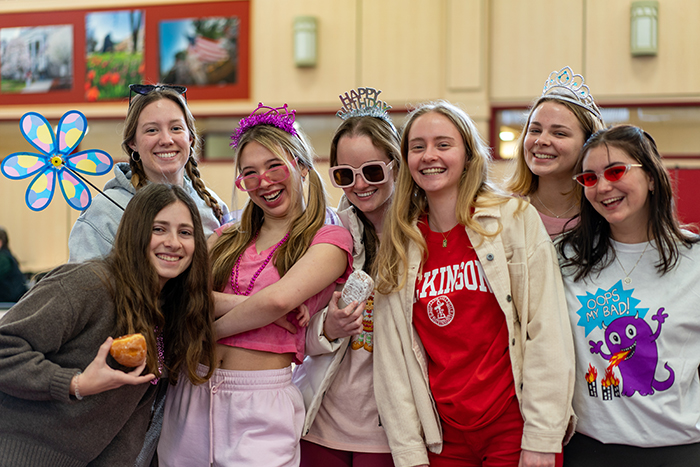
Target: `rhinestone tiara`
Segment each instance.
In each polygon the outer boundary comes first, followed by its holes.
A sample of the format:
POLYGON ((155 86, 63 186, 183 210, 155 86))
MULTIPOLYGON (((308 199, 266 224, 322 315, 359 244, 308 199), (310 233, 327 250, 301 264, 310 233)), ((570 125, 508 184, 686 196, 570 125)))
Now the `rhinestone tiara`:
POLYGON ((241 137, 250 129, 258 125, 271 125, 281 129, 294 136, 299 136, 294 128, 295 114, 295 110, 289 110, 287 103, 281 107, 273 108, 259 103, 257 108, 247 117, 240 119, 238 127, 231 137, 232 143, 229 145, 237 149, 241 137))
POLYGON ((393 125, 387 111, 392 108, 389 104, 377 98, 381 91, 368 87, 358 87, 357 90, 352 90, 338 96, 341 100, 342 108, 335 114, 342 119, 345 120, 351 117, 355 117, 370 116, 380 118, 393 125))
POLYGON ((565 66, 561 70, 551 72, 544 85, 543 92, 541 97, 549 97, 569 102, 584 108, 594 114, 598 119, 602 120, 602 115, 593 98, 590 93, 590 89, 585 85, 583 76, 579 74, 575 74, 569 66, 565 66), (564 95, 560 92, 552 92, 563 88, 569 91, 564 95))

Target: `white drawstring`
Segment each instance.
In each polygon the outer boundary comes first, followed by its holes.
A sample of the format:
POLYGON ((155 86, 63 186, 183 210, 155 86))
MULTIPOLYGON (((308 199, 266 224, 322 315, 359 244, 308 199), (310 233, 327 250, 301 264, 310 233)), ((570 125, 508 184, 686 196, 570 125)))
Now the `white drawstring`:
POLYGON ((209 381, 210 396, 209 401, 209 428, 210 450, 210 466, 214 466, 214 458, 213 423, 213 400, 218 391, 219 386, 224 382, 223 380, 213 386, 211 379, 209 381))

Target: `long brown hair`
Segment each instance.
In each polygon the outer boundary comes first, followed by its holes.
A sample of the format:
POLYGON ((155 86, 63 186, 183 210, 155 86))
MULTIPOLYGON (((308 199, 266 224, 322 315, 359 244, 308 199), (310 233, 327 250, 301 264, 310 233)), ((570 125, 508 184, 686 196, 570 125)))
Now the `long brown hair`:
POLYGON ((202 383, 210 377, 215 367, 213 323, 213 301, 211 293, 211 277, 206 242, 198 209, 191 197, 180 187, 168 184, 149 184, 138 191, 129 203, 121 219, 112 251, 103 261, 108 277, 106 281, 113 299, 117 316, 115 336, 140 332, 145 336, 148 345, 147 360, 147 370, 160 377, 155 327, 162 333, 165 363, 171 384, 176 384, 180 371, 185 371, 192 384, 202 383), (161 210, 177 201, 184 204, 190 213, 194 228, 195 248, 190 266, 177 277, 169 280, 161 291, 157 273, 149 258, 150 245, 154 219, 161 210), (197 364, 201 361, 209 361, 209 373, 203 378, 196 374, 197 364))
MULTIPOLYGON (((383 151, 390 160, 394 162, 392 170, 393 175, 397 174, 401 163, 400 137, 394 126, 384 119, 371 116, 360 116, 347 118, 337 129, 330 146, 330 167, 337 166, 337 150, 340 139, 345 136, 367 136, 375 147, 383 151)), ((365 258, 363 270, 372 276, 376 275, 375 264, 376 256, 379 245, 379 239, 374 225, 367 218, 360 209, 356 209, 356 213, 363 225, 363 243, 365 250, 365 258)))
MULTIPOLYGON (((326 195, 322 180, 313 167, 313 151, 300 129, 296 129, 298 135, 294 136, 272 125, 260 124, 246 131, 239 140, 235 155, 237 168, 236 175, 240 169, 240 157, 243 150, 248 143, 255 141, 264 147, 286 164, 292 177, 300 177, 296 203, 300 205, 304 203, 301 176, 297 171, 302 167, 307 168, 309 185, 306 207, 301 209, 293 221, 288 240, 276 250, 273 261, 281 277, 307 252, 316 233, 325 224, 326 206, 326 195), (296 165, 290 164, 293 159, 297 161, 296 165)), ((264 222, 264 214, 261 208, 249 200, 244 207, 240 222, 225 230, 210 251, 212 262, 214 290, 220 291, 224 289, 236 260, 255 237, 264 222)))
MULTIPOLYGON (((649 223, 646 227, 648 236, 655 240, 660 260, 655 265, 658 273, 662 275, 674 268, 680 259, 679 245, 688 248, 700 240, 697 235, 689 235, 682 230, 691 226, 682 226, 678 220, 671 181, 655 142, 649 133, 635 126, 629 125, 619 125, 596 132, 584 145, 574 173, 580 173, 586 156, 589 151, 600 146, 618 148, 635 160, 653 181, 653 191, 649 191, 649 223)), ((612 249, 610 224, 595 209, 587 199, 583 198, 580 205, 580 223, 565 235, 557 245, 560 253, 564 260, 561 267, 573 267, 576 272, 574 279, 577 281, 608 266, 615 259, 614 250, 609 254, 612 249)))
POLYGON ((129 162, 132 173, 131 182, 137 191, 146 185, 148 181, 141 159, 135 159, 136 152, 132 151, 129 145, 134 143, 138 126, 138 119, 145 107, 152 103, 162 99, 167 99, 176 103, 183 113, 188 131, 192 139, 189 157, 185 165, 185 171, 195 190, 211 209, 219 222, 223 222, 223 211, 216 198, 210 193, 201 177, 198 167, 197 156, 201 150, 201 140, 196 129, 195 120, 183 96, 172 89, 165 87, 157 87, 146 95, 137 95, 132 99, 128 109, 123 131, 122 149, 129 156, 129 162))

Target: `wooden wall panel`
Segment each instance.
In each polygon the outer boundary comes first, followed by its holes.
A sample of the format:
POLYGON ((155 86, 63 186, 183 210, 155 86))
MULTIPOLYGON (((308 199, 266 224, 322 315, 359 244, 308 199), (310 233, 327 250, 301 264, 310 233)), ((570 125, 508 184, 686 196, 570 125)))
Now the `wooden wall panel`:
MULTIPOLYGON (((588 0, 491 0, 491 29, 490 48, 491 52, 490 89, 492 102, 530 102, 541 93, 542 87, 550 72, 568 65, 577 73, 582 73, 588 82, 587 70, 583 70, 583 45, 584 3, 588 0)), ((595 53, 601 53, 600 49, 595 53)))
POLYGON ((356 0, 346 0, 320 1, 316 0, 256 0, 252 5, 252 102, 262 101, 278 105, 287 101, 296 109, 336 106, 337 97, 342 91, 356 86, 356 0), (293 61, 293 21, 295 16, 314 15, 318 21, 318 65, 312 68, 297 68, 293 61))
MULTIPOLYGON (((51 203, 45 210, 36 212, 29 209, 25 203, 25 193, 31 179, 20 180, 16 181, 7 179, 3 176, 0 182, 0 197, 2 204, 0 211, 0 223, 7 229, 10 240, 10 248, 17 258, 23 271, 36 272, 48 269, 64 263, 68 258, 68 235, 78 212, 69 207, 58 187, 51 203)), ((102 186, 111 177, 103 176, 89 179, 97 186, 102 186)))
POLYGON ((412 104, 441 97, 444 92, 444 44, 445 38, 444 1, 404 0, 359 0, 362 6, 362 15, 360 19, 362 39, 359 48, 361 66, 359 84, 381 89, 389 102, 403 101, 412 104))
POLYGON ((484 6, 482 0, 447 0, 446 17, 447 31, 446 44, 447 65, 446 76, 447 86, 450 91, 473 91, 482 89, 482 77, 485 58, 482 54, 486 25, 483 21, 484 6))
POLYGON ((700 63, 697 59, 697 50, 700 43, 700 28, 696 27, 700 19, 700 2, 685 0, 664 0, 659 2, 659 35, 657 56, 632 57, 630 53, 630 1, 588 0, 586 61, 587 67, 586 78, 595 83, 594 94, 598 100, 615 101, 636 101, 640 100, 697 97, 700 92, 700 80, 696 78, 700 72, 700 63))

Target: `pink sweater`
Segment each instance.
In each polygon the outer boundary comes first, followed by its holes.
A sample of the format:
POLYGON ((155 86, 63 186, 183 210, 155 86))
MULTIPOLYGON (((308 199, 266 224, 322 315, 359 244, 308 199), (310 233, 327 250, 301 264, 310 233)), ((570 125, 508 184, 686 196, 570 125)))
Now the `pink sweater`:
MULTIPOLYGON (((236 347, 275 353, 295 353, 295 363, 299 364, 303 362, 305 347, 305 328, 300 327, 294 315, 288 315, 287 319, 296 325, 297 333, 293 334, 274 324, 221 339, 218 343, 236 347)), ((348 256, 348 265, 342 276, 323 290, 304 302, 308 306, 311 316, 327 305, 337 284, 343 284, 352 271, 352 238, 349 232, 343 227, 330 225, 324 225, 316 234, 310 245, 325 243, 334 245, 346 252, 348 256)), ((251 278, 269 255, 272 247, 258 254, 254 243, 251 243, 244 252, 239 271, 239 287, 243 290, 247 289, 251 278)), ((252 290, 251 295, 278 281, 281 277, 271 260, 259 275, 252 290)), ((224 289, 224 293, 233 293, 229 276, 229 281, 224 289)), ((229 225, 225 225, 215 231, 219 236, 229 225)))

